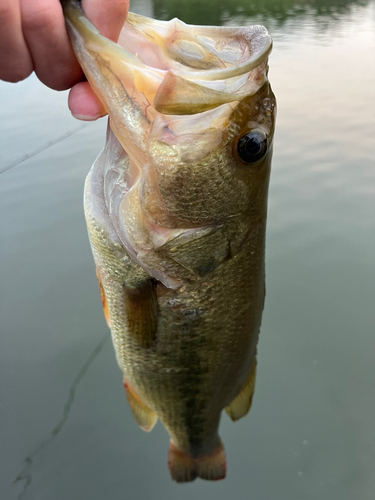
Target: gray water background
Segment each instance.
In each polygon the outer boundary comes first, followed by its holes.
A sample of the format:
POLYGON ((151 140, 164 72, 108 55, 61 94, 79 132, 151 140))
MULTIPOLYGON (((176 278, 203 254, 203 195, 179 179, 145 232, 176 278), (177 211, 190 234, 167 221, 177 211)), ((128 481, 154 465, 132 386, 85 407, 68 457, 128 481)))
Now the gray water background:
POLYGON ((220 431, 227 453, 228 475, 224 482, 210 483, 199 480, 183 486, 171 482, 167 467, 168 435, 159 423, 150 435, 140 431, 129 410, 103 315, 83 216, 82 197, 84 178, 104 142, 106 120, 84 125, 70 117, 66 104, 67 93, 56 93, 46 88, 33 76, 16 85, 0 82, 0 271, 1 329, 0 342, 0 499, 9 500, 225 499, 280 500, 373 500, 375 496, 375 312, 375 3, 371 1, 286 2, 231 0, 217 1, 157 0, 132 2, 132 10, 164 19, 176 16, 197 24, 265 24, 274 38, 274 49, 270 59, 270 79, 279 103, 270 193, 267 239, 267 297, 260 338, 256 392, 250 414, 234 425, 224 414, 220 431))

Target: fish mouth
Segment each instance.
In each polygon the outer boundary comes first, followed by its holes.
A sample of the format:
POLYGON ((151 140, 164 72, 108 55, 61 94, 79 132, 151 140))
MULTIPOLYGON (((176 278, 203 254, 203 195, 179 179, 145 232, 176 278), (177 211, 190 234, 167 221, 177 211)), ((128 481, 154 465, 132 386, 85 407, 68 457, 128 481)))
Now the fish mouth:
POLYGON ((264 26, 230 27, 217 27, 188 25, 175 18, 170 21, 159 21, 129 12, 117 44, 105 38, 85 17, 79 2, 72 0, 65 4, 64 11, 74 48, 83 69, 87 77, 110 113, 112 105, 108 97, 98 83, 97 70, 105 68, 118 78, 132 99, 136 100, 146 116, 153 120, 153 110, 166 114, 182 115, 199 113, 226 103, 235 101, 257 91, 264 75, 265 70, 262 66, 272 49, 272 40, 264 26), (90 65, 83 52, 90 55, 92 60, 90 65))
POLYGON ((143 52, 143 62, 149 66, 153 66, 166 70, 173 69, 188 80, 203 80, 210 81, 231 78, 248 72, 258 66, 269 53, 272 47, 272 41, 266 29, 262 26, 253 26, 240 28, 188 25, 176 18, 169 21, 159 21, 135 14, 129 13, 123 32, 120 36, 119 43, 126 50, 134 54, 134 46, 137 53, 143 52), (153 48, 153 53, 141 50, 147 45, 153 48), (143 43, 143 48, 138 44, 141 39, 143 43), (155 45, 160 48, 155 54, 155 45))

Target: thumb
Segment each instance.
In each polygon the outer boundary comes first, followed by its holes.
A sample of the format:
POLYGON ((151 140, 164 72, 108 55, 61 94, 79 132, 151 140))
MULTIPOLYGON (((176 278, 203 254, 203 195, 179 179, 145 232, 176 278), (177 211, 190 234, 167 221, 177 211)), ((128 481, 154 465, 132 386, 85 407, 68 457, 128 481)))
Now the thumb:
MULTIPOLYGON (((82 0, 82 5, 85 15, 94 26, 100 31, 102 35, 116 42, 125 21, 129 7, 129 0, 82 0)), ((87 82, 80 82, 71 89, 68 99, 68 106, 72 114, 78 119, 90 121, 95 120, 106 114, 103 106, 87 82)))

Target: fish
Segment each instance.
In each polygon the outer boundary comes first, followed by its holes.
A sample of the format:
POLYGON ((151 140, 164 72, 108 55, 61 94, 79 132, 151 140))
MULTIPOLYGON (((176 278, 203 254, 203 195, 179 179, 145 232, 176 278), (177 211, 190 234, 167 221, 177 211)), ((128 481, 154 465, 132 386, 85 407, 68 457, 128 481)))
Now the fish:
POLYGON ((226 474, 225 452, 218 430, 223 409, 234 422, 246 415, 251 405, 255 386, 257 345, 265 296, 265 240, 268 192, 276 112, 276 101, 268 79, 268 57, 272 48, 271 37, 263 26, 218 27, 188 25, 177 19, 160 21, 129 13, 117 43, 106 39, 86 18, 78 1, 69 0, 63 5, 67 28, 75 54, 87 78, 109 115, 105 146, 92 166, 85 183, 84 209, 105 318, 111 331, 116 358, 122 373, 127 400, 138 426, 149 432, 160 419, 170 436, 168 463, 171 478, 181 484, 199 478, 207 480, 223 479, 226 474))

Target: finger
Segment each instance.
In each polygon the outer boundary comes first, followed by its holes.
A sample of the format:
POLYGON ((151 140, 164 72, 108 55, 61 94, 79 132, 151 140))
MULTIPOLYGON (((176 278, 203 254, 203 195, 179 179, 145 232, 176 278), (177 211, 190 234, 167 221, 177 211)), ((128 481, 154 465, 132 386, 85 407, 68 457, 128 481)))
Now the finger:
POLYGON ((23 36, 21 22, 20 6, 18 0, 1 0, 0 5, 0 79, 14 83, 22 80, 29 76, 33 70, 33 63, 27 46, 23 36))
POLYGON ((72 50, 67 34, 61 5, 59 0, 20 0, 22 26, 25 38, 34 62, 34 69, 38 77, 44 84, 53 89, 58 90, 63 90, 69 88, 74 84, 81 80, 82 74, 81 70, 72 50))
POLYGON ((81 82, 74 86, 69 93, 68 102, 68 106, 73 116, 78 119, 86 121, 93 121, 107 114, 104 108, 90 86, 88 82, 81 82))
POLYGON ((129 0, 82 0, 82 6, 86 16, 93 25, 100 31, 102 35, 116 42, 117 42, 120 32, 124 24, 129 8, 129 0))
MULTIPOLYGON (((106 37, 116 41, 125 21, 129 7, 129 0, 83 0, 82 5, 86 16, 99 30, 106 37)), ((100 117, 105 116, 106 112, 103 106, 87 82, 77 84, 71 89, 68 100, 68 106, 71 112, 76 118, 87 121, 98 119, 100 117)))

